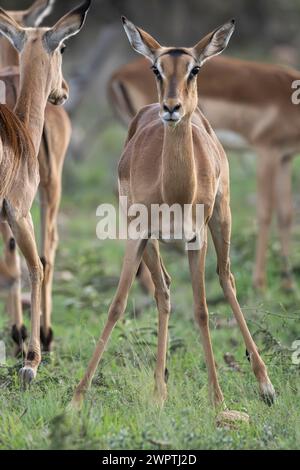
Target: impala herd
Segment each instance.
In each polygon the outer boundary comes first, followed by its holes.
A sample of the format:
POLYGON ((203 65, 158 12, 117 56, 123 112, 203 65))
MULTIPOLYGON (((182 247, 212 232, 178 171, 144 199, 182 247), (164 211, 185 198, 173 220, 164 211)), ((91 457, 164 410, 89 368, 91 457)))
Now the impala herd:
MULTIPOLYGON (((242 137, 258 154, 258 236, 254 278, 255 288, 263 288, 266 283, 266 256, 269 231, 273 210, 277 213, 281 246, 283 287, 290 290, 293 284, 289 262, 292 212, 291 177, 291 157, 300 150, 300 124, 297 107, 291 103, 291 83, 300 77, 298 72, 272 65, 253 63, 218 56, 227 46, 235 28, 233 20, 216 29, 190 48, 161 46, 152 36, 122 17, 123 27, 133 49, 145 57, 121 68, 110 78, 109 95, 115 111, 129 128, 128 135, 118 168, 119 194, 127 197, 130 204, 142 204, 149 210, 153 204, 190 206, 194 236, 202 241, 197 247, 187 250, 194 298, 194 315, 200 330, 207 368, 211 401, 224 419, 247 421, 247 415, 227 410, 218 380, 209 329, 209 319, 205 289, 205 263, 208 228, 211 233, 217 256, 217 271, 222 289, 241 331, 262 398, 269 404, 274 403, 275 393, 264 363, 252 338, 238 302, 234 279, 230 266, 231 215, 229 189, 229 173, 227 157, 214 131, 230 131, 242 137), (204 208, 204 223, 200 230, 195 221, 195 210, 200 203, 204 208)), ((12 337, 16 345, 16 352, 25 358, 20 377, 23 384, 29 384, 35 378, 41 359, 41 349, 49 351, 52 345, 51 310, 53 272, 58 239, 57 218, 61 195, 63 164, 71 136, 70 119, 61 105, 68 99, 69 90, 62 74, 62 57, 66 40, 81 30, 91 4, 88 0, 64 16, 52 28, 39 26, 54 6, 55 0, 36 0, 28 10, 7 12, 0 8, 0 80, 6 84, 6 104, 0 104, 0 228, 4 245, 3 257, 0 261, 0 277, 8 283, 7 309, 11 317, 12 337), (31 330, 28 342, 22 314, 20 261, 17 246, 26 260, 31 282, 31 330), (41 218, 41 250, 39 255, 30 212, 32 204, 38 190, 40 194, 41 218)), ((157 240, 150 231, 145 238, 133 239, 128 237, 119 284, 108 314, 108 318, 85 374, 75 391, 72 403, 76 406, 80 405, 91 382, 115 325, 125 311, 130 288, 138 272, 148 279, 148 290, 154 293, 159 316, 157 360, 155 372, 155 397, 161 406, 167 397, 166 364, 171 281, 160 255, 159 242, 164 236, 162 228, 157 240)), ((195 240, 186 239, 187 246, 195 240)))

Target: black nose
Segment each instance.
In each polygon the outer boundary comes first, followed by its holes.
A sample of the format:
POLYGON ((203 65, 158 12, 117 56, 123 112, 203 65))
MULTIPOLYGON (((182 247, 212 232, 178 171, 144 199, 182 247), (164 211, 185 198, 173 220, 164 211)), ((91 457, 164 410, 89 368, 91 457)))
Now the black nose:
POLYGON ((169 112, 171 114, 180 110, 181 106, 182 105, 178 104, 172 107, 170 107, 165 104, 163 105, 163 109, 165 112, 169 112))

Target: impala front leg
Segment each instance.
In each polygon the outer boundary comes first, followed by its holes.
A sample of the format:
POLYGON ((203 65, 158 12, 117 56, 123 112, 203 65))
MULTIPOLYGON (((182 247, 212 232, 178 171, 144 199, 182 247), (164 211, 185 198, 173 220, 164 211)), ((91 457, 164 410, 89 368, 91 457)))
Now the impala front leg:
POLYGON ((224 199, 215 203, 213 215, 209 224, 217 255, 218 268, 218 272, 221 286, 224 292, 225 297, 230 305, 242 334, 250 359, 253 371, 259 384, 260 393, 265 402, 270 405, 274 402, 275 396, 275 392, 272 384, 268 376, 267 369, 264 362, 260 356, 258 349, 252 337, 237 299, 236 294, 235 282, 230 267, 230 257, 231 213, 228 202, 224 199))
POLYGON ((116 294, 109 309, 108 318, 101 335, 96 345, 96 347, 83 378, 77 387, 74 394, 72 403, 75 407, 79 407, 83 400, 84 396, 90 385, 111 334, 117 322, 123 315, 127 305, 128 294, 140 264, 147 241, 148 240, 141 239, 137 240, 127 240, 125 253, 122 270, 119 283, 116 294))
POLYGON ((40 340, 40 317, 41 295, 41 288, 43 277, 43 270, 38 253, 31 216, 30 214, 23 218, 16 220, 10 211, 7 209, 8 220, 19 247, 26 260, 29 272, 31 283, 31 331, 27 355, 25 361, 25 366, 21 369, 20 374, 23 384, 29 383, 35 378, 38 367, 41 361, 40 340))

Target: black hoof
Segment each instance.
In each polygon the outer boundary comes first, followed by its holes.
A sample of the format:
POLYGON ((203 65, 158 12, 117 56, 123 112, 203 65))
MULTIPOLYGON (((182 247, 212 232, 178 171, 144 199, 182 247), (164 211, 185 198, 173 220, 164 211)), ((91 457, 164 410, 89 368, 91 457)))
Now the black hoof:
POLYGON ((50 328, 47 335, 44 334, 43 328, 41 328, 40 331, 40 338, 43 352, 50 352, 53 340, 54 334, 53 335, 53 330, 50 328))
POLYGON ((18 329, 16 325, 13 325, 12 328, 11 332, 11 336, 15 344, 16 344, 16 348, 14 353, 15 357, 23 357, 26 351, 25 345, 25 342, 28 336, 27 330, 25 326, 23 325, 18 329))

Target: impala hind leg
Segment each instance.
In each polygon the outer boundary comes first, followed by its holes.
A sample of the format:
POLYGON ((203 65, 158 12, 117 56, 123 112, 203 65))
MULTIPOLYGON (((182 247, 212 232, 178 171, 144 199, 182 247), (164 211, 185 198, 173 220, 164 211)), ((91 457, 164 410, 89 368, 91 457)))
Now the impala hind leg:
POLYGON ((41 288, 43 276, 43 270, 38 253, 32 221, 30 213, 25 217, 18 220, 15 219, 12 212, 9 207, 5 203, 5 210, 9 223, 18 245, 27 262, 31 283, 31 332, 24 367, 21 369, 20 374, 23 383, 29 383, 35 378, 38 367, 41 361, 40 340, 40 317, 41 295, 41 288))
POLYGON ((8 223, 4 222, 0 224, 0 229, 4 243, 4 259, 8 272, 10 273, 13 280, 9 288, 7 302, 7 310, 11 319, 12 327, 11 333, 13 341, 16 345, 15 352, 16 356, 25 354, 25 343, 27 336, 27 331, 25 326, 23 323, 23 316, 21 296, 21 273, 20 258, 18 253, 15 239, 8 223))
POLYGON ((146 294, 150 295, 154 295, 155 289, 150 272, 146 265, 144 261, 142 261, 138 269, 137 274, 137 278, 142 289, 146 294))
POLYGON ((41 337, 41 343, 44 351, 50 351, 53 339, 53 332, 51 326, 52 300, 52 293, 55 257, 58 241, 57 219, 61 197, 61 174, 54 178, 53 175, 47 185, 40 185, 41 220, 42 228, 41 260, 44 268, 44 277, 42 287, 42 314, 41 337))
POLYGON ((258 231, 256 249, 256 256, 253 277, 253 284, 255 288, 260 290, 266 288, 266 260, 268 248, 269 235, 274 205, 274 185, 276 166, 276 160, 270 149, 259 151, 259 159, 257 163, 257 205, 258 227, 258 231))
POLYGON ((93 354, 83 378, 76 389, 73 398, 73 404, 76 408, 82 403, 85 393, 90 385, 111 334, 117 322, 123 315, 127 305, 128 294, 136 274, 142 258, 143 253, 147 243, 147 240, 127 240, 125 254, 119 284, 115 295, 109 310, 108 318, 101 335, 97 343, 93 354))
POLYGON ((291 173, 292 167, 292 162, 291 158, 287 156, 286 158, 279 160, 276 173, 275 191, 276 197, 276 208, 278 227, 281 246, 282 272, 281 271, 282 281, 282 287, 286 290, 290 291, 293 287, 293 278, 289 260, 290 254, 290 249, 291 233, 293 214, 292 187, 292 177, 291 173))
POLYGON ((231 224, 231 214, 229 205, 225 199, 221 201, 216 201, 213 215, 209 224, 217 255, 218 268, 218 272, 221 286, 224 292, 225 297, 228 301, 231 307, 245 342, 247 350, 249 354, 253 371, 258 381, 261 395, 264 400, 269 404, 273 403, 275 396, 275 392, 267 373, 267 369, 259 354, 257 347, 251 335, 237 299, 234 278, 230 269, 230 260, 229 256, 230 248, 231 224))
POLYGON ((205 263, 207 247, 207 229, 205 229, 205 240, 201 250, 189 250, 188 254, 190 270, 192 282, 194 301, 194 313, 196 322, 200 330, 201 334, 206 364, 208 373, 208 377, 210 396, 212 402, 216 407, 225 406, 224 399, 218 380, 217 375, 209 328, 209 315, 206 301, 205 282, 205 263))
POLYGON ((143 258, 151 274, 155 290, 154 294, 159 315, 158 336, 158 340, 157 359, 155 373, 155 395, 159 404, 162 405, 167 397, 167 387, 166 383, 167 377, 166 361, 168 337, 168 324, 171 310, 170 297, 170 277, 163 266, 159 251, 159 244, 157 240, 150 240, 145 250, 143 258))

